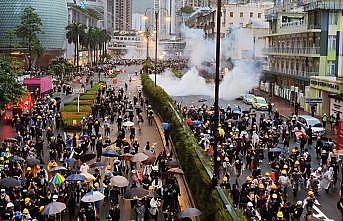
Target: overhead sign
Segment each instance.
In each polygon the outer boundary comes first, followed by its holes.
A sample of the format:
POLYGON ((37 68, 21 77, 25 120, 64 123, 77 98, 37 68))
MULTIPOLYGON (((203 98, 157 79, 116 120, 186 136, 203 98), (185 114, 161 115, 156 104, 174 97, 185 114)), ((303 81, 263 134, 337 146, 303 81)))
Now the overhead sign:
POLYGON ((77 94, 85 93, 84 92, 84 88, 77 88, 73 90, 75 91, 74 92, 77 94))
POLYGON ((321 98, 306 98, 305 101, 305 103, 323 103, 323 99, 321 98))

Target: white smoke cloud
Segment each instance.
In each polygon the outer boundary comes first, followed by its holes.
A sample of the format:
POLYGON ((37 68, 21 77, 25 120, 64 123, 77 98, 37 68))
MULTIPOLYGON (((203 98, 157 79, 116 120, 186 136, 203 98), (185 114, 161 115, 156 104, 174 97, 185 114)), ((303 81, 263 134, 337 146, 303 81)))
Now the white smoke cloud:
MULTIPOLYGON (((248 29, 238 28, 232 28, 228 38, 222 39, 221 44, 221 62, 229 58, 233 58, 234 68, 225 75, 220 85, 220 98, 230 100, 237 98, 242 94, 246 93, 258 84, 261 71, 260 65, 251 59, 253 56, 254 51, 259 50, 254 45, 254 37, 248 29)), ((205 39, 202 30, 195 29, 183 28, 183 33, 186 43, 185 57, 189 57, 190 68, 181 79, 174 77, 172 73, 168 70, 157 77, 157 83, 166 90, 166 92, 172 96, 178 96, 197 95, 214 97, 214 85, 207 82, 203 77, 199 76, 197 67, 201 65, 202 62, 215 60, 215 40, 205 39)))

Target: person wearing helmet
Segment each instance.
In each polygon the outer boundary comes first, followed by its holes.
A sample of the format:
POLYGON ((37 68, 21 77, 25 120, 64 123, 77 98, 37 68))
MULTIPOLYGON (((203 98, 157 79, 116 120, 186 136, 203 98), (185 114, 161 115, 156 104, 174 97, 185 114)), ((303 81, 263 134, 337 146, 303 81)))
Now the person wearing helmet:
POLYGON ((297 201, 297 203, 291 207, 291 216, 293 221, 300 221, 301 219, 301 218, 303 211, 303 202, 301 201, 297 201))
POLYGON ((26 208, 24 208, 22 212, 22 220, 24 221, 28 221, 32 220, 31 216, 28 209, 26 208))
POLYGON ((307 213, 308 211, 312 211, 313 210, 313 206, 315 201, 314 192, 310 190, 310 191, 307 192, 307 196, 304 200, 303 204, 303 208, 306 208, 307 213))
POLYGON ((284 196, 286 196, 287 193, 287 189, 290 184, 290 180, 287 174, 287 172, 285 169, 281 171, 281 176, 279 176, 279 180, 278 181, 279 183, 284 196))
POLYGON ((249 221, 251 220, 255 220, 256 217, 260 219, 261 218, 260 215, 257 210, 255 210, 252 202, 248 202, 247 205, 246 209, 243 212, 244 216, 245 215, 249 221))
POLYGON ((280 221, 285 221, 284 216, 282 211, 278 211, 276 217, 278 218, 275 220, 280 221))

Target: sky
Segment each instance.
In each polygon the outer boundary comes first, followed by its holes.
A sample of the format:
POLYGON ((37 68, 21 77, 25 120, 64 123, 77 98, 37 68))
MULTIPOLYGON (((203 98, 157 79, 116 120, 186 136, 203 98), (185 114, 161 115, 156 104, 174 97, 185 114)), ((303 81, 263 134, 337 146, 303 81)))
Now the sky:
POLYGON ((153 0, 133 0, 133 13, 144 13, 145 9, 151 7, 153 4, 153 0))

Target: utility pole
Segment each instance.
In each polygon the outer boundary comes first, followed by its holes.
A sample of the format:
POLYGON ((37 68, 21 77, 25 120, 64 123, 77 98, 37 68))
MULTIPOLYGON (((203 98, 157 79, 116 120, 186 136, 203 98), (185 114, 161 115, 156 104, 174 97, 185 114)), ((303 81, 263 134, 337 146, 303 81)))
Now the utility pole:
POLYGON ((214 122, 213 126, 214 144, 214 171, 212 179, 212 183, 215 187, 218 183, 219 173, 219 162, 217 161, 218 153, 218 148, 219 134, 218 130, 219 126, 219 97, 220 65, 220 51, 221 29, 221 0, 217 0, 217 13, 216 22, 217 26, 216 31, 216 59, 215 90, 214 111, 214 122))
POLYGON ((159 11, 156 10, 155 13, 155 28, 156 26, 155 31, 156 31, 155 34, 155 68, 154 66, 155 70, 154 77, 155 86, 156 86, 157 76, 157 58, 158 54, 157 56, 158 50, 158 21, 159 11))

